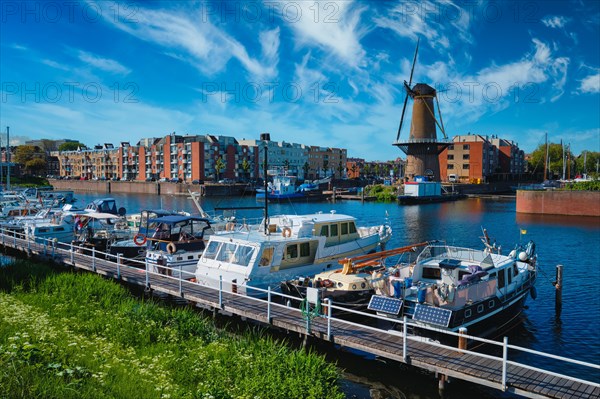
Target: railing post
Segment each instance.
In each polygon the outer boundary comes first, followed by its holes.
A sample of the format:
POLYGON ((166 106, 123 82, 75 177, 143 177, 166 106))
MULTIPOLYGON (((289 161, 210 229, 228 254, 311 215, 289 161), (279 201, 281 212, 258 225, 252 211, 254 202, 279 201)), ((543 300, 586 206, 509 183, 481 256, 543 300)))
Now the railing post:
POLYGON ((92 247, 92 268, 94 272, 96 272, 96 268, 95 261, 96 257, 95 256, 95 247, 92 247))
POLYGON ((223 309, 222 308, 222 290, 223 282, 221 274, 219 277, 219 303, 218 301, 219 308, 223 309))
POLYGON ((407 353, 407 341, 408 343, 407 336, 408 333, 407 328, 407 321, 408 321, 406 316, 404 316, 403 319, 403 352, 402 357, 403 355, 403 360, 406 364, 408 358, 407 353))
POLYGON ((52 258, 55 258, 55 252, 56 242, 54 239, 52 242, 52 258))
POLYGON ((332 308, 332 302, 331 298, 325 298, 325 300, 327 304, 327 338, 330 342, 332 340, 331 329, 332 308))
POLYGON ((503 351, 502 372, 502 387, 503 391, 506 391, 507 387, 507 368, 508 346, 508 338, 506 335, 503 340, 503 351))
POLYGON ((269 284, 267 292, 267 321, 270 325, 271 321, 271 289, 269 284))
POLYGON ((27 248, 29 254, 31 251, 31 241, 29 240, 27 240, 27 248))
POLYGON ((120 281, 121 277, 120 268, 121 258, 121 254, 119 253, 117 253, 116 264, 117 262, 117 277, 120 281))
POLYGON ((70 247, 70 260, 73 265, 74 263, 74 259, 73 246, 73 242, 71 242, 70 247))
POLYGON ((145 277, 146 287, 149 287, 149 267, 148 260, 149 259, 145 258, 145 277))
POLYGON ((13 232, 13 246, 16 250, 16 232, 17 231, 13 232))
POLYGON ((46 240, 44 240, 44 256, 47 256, 47 247, 48 241, 46 240))
POLYGON ((180 297, 182 294, 182 281, 183 277, 182 272, 182 266, 180 263, 179 269, 180 273, 179 278, 179 291, 180 297))

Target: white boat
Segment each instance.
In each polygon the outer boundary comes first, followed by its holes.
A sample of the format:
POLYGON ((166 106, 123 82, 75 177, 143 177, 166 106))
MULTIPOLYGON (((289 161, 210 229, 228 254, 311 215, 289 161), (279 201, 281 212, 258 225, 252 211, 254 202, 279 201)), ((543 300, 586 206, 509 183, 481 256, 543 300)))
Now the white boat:
POLYGON ((405 316, 419 325, 432 327, 443 330, 456 332, 465 327, 470 335, 488 336, 515 320, 523 309, 526 298, 530 295, 535 299, 536 294, 534 286, 537 274, 535 244, 531 241, 525 245, 518 245, 507 255, 501 255, 499 249, 489 244, 489 239, 484 229, 485 249, 480 250, 450 246, 441 243, 431 244, 425 247, 414 263, 399 265, 395 272, 375 285, 377 293, 370 300, 369 309, 392 318, 400 319, 405 316))
POLYGON ((204 218, 175 214, 148 220, 148 226, 155 226, 154 230, 145 235, 138 234, 134 240, 141 246, 149 242, 145 258, 150 271, 188 280, 193 279, 196 266, 205 248, 205 239, 214 233, 208 219, 204 218))
POLYGON ((45 240, 54 240, 58 242, 69 243, 74 239, 74 228, 75 214, 57 212, 47 217, 39 218, 33 218, 29 219, 24 222, 24 230, 27 239, 38 242, 42 242, 45 240))
POLYGON ((217 288, 221 283, 224 290, 240 292, 255 296, 263 296, 256 291, 246 290, 247 286, 278 289, 280 282, 301 275, 312 275, 337 267, 337 261, 341 258, 377 251, 391 236, 391 227, 386 224, 369 227, 357 227, 355 217, 332 213, 328 214, 296 215, 285 215, 270 217, 266 234, 264 230, 264 222, 258 226, 244 226, 224 234, 212 235, 202 256, 198 262, 196 272, 196 281, 200 284, 217 288))

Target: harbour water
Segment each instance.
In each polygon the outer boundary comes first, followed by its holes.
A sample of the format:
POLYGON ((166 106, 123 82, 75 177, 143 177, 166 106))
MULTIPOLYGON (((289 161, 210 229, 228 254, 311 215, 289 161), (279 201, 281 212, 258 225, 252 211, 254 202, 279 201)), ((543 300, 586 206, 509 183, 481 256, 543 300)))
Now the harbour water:
MULTIPOLYGON (((528 298, 527 307, 522 316, 522 323, 507 333, 510 344, 597 364, 600 359, 600 220, 596 218, 529 216, 515 213, 515 201, 511 199, 473 199, 454 202, 413 206, 399 206, 394 203, 361 203, 357 201, 342 201, 335 203, 269 204, 269 214, 296 213, 300 214, 332 211, 355 216, 361 225, 378 224, 388 217, 394 231, 388 248, 437 239, 453 245, 480 248, 482 227, 487 229, 490 236, 507 254, 516 242, 534 240, 537 246, 539 273, 537 284, 537 300, 528 298), (562 311, 558 314, 555 308, 555 289, 553 283, 557 263, 564 265, 562 311)), ((436 381, 431 377, 395 364, 388 364, 375 359, 364 359, 358 354, 341 350, 326 350, 328 357, 347 371, 344 388, 349 397, 362 397, 400 398, 404 397, 439 398, 436 381)), ((129 214, 144 209, 161 208, 197 212, 191 200, 183 197, 113 194, 118 206, 124 206, 129 214)), ((497 391, 484 389, 456 381, 449 386, 445 397, 458 398, 477 396, 482 397, 509 397, 497 391)), ((262 205, 253 198, 213 198, 201 198, 202 207, 208 212, 217 207, 262 205)), ((103 195, 77 192, 77 205, 81 206, 103 195)), ((262 210, 247 210, 236 212, 237 219, 262 217, 262 210)), ((510 352, 509 358, 518 361, 535 360, 533 355, 510 352)), ((587 370, 578 377, 600 383, 600 374, 587 370)), ((564 365, 546 361, 543 366, 558 373, 564 371, 564 365)))

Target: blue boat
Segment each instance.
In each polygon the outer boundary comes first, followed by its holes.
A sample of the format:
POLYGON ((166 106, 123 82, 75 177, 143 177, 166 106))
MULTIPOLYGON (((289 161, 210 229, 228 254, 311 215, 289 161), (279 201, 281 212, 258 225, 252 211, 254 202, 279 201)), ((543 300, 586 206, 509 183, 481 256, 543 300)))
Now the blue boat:
MULTIPOLYGON (((312 184, 306 183, 296 187, 296 176, 278 175, 273 178, 273 182, 268 184, 268 189, 267 198, 270 202, 295 201, 317 201, 325 199, 325 196, 316 184, 312 184)), ((265 189, 256 189, 256 199, 261 200, 265 199, 265 189)))

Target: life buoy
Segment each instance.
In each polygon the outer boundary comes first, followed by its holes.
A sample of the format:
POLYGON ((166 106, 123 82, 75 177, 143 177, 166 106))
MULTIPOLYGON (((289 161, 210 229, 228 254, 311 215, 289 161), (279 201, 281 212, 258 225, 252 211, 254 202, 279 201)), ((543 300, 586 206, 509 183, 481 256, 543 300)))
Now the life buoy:
POLYGON ((135 244, 139 246, 143 246, 147 241, 147 237, 145 235, 141 234, 136 234, 133 239, 135 244))
POLYGON ((170 242, 167 246, 166 248, 168 253, 170 254, 174 254, 177 250, 176 245, 172 242, 170 242))
POLYGON ((291 228, 287 227, 284 227, 282 230, 282 236, 287 238, 291 237, 292 232, 291 228))

